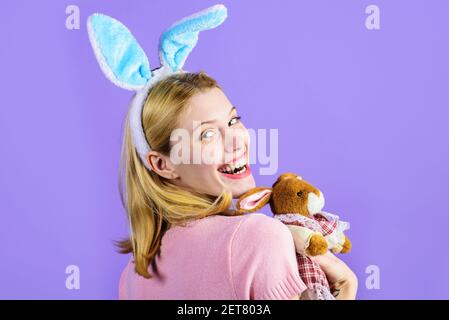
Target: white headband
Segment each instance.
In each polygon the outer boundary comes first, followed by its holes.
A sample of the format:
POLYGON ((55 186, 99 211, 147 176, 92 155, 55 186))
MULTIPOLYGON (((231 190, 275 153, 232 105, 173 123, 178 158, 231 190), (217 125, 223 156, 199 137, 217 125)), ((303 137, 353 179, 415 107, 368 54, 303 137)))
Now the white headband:
POLYGON ((89 39, 100 67, 108 79, 118 86, 124 89, 137 91, 131 103, 129 118, 133 142, 142 161, 147 168, 151 170, 147 157, 151 148, 145 136, 142 124, 142 110, 151 87, 160 81, 174 74, 187 72, 182 69, 187 57, 195 46, 198 40, 198 35, 200 31, 214 28, 220 25, 227 18, 227 10, 224 5, 218 4, 177 21, 162 34, 159 40, 159 55, 161 67, 151 71, 147 56, 127 27, 120 22, 108 16, 96 13, 88 17, 87 26, 89 39))

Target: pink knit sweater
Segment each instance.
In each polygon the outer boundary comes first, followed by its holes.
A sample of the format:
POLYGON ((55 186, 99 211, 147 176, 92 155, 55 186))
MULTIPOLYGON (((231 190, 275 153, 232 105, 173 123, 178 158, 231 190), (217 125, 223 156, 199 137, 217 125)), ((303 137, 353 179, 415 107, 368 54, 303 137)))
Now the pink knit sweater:
MULTIPOLYGON (((256 300, 267 299, 289 299, 307 288, 299 276, 293 239, 287 227, 279 221, 258 212, 241 216, 230 217, 224 216, 211 216, 189 222, 186 227, 179 226, 170 228, 162 238, 160 255, 155 259, 159 277, 147 279, 135 273, 132 258, 127 264, 121 275, 119 285, 119 299, 221 299, 225 300, 244 299, 256 300)), ((149 273, 154 276, 154 270, 150 264, 149 273)))

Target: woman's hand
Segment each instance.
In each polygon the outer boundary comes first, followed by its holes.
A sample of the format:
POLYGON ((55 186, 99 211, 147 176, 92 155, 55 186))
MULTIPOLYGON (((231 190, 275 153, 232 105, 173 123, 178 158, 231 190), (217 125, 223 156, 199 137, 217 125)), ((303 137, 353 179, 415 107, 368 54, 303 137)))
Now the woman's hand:
POLYGON ((344 262, 328 251, 328 252, 323 255, 316 256, 310 258, 319 264, 325 273, 328 279, 331 288, 331 292, 333 292, 337 300, 354 300, 356 297, 358 282, 356 275, 354 273, 344 262))

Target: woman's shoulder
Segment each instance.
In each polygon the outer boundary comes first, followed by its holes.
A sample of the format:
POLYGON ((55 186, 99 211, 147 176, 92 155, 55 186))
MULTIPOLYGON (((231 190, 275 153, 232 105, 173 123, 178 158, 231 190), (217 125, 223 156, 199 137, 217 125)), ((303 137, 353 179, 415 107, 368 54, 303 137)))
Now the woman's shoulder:
POLYGON ((178 233, 178 239, 187 244, 187 239, 191 240, 195 243, 195 247, 200 248, 207 242, 207 248, 229 248, 232 255, 238 256, 242 253, 249 254, 255 257, 260 254, 262 259, 265 255, 272 256, 283 255, 287 252, 294 252, 294 242, 288 227, 278 220, 261 213, 250 213, 248 214, 233 216, 224 216, 218 215, 201 219, 192 224, 178 233))
POLYGON ((239 238, 243 240, 250 237, 253 241, 255 240, 263 242, 269 242, 276 238, 278 242, 279 241, 289 242, 292 241, 291 234, 287 226, 278 220, 261 213, 250 213, 252 214, 247 214, 241 217, 236 234, 239 238))
POLYGON ((255 231, 257 231, 257 235, 264 237, 271 235, 285 234, 290 235, 288 228, 280 221, 262 213, 249 213, 249 214, 230 216, 215 216, 206 223, 208 228, 213 225, 221 229, 226 228, 233 230, 235 234, 249 233, 251 236, 255 236, 255 231))
POLYGON ((183 225, 175 225, 169 229, 176 230, 202 228, 215 226, 226 227, 224 226, 235 227, 239 227, 242 223, 247 224, 261 226, 275 224, 279 224, 278 220, 261 213, 249 213, 242 215, 213 215, 198 219, 192 220, 188 222, 183 225))
POLYGON ((264 214, 256 212, 257 213, 246 213, 242 215, 229 216, 225 216, 219 215, 212 216, 209 218, 216 218, 218 222, 223 223, 221 222, 226 222, 233 225, 238 225, 243 223, 248 224, 262 226, 283 226, 284 224, 278 220, 264 214))
POLYGON ((293 242, 290 232, 286 226, 278 220, 261 213, 252 213, 244 215, 230 216, 215 215, 192 221, 184 226, 174 226, 167 230, 162 240, 163 244, 168 247, 168 243, 174 244, 175 243, 194 244, 199 248, 206 240, 210 245, 217 246, 228 246, 230 241, 233 247, 238 251, 240 244, 250 242, 256 242, 265 246, 274 243, 284 242, 284 244, 289 241, 293 242))
POLYGON ((279 228, 284 229, 286 228, 284 224, 277 219, 275 219, 262 213, 250 213, 242 216, 240 216, 242 221, 246 224, 253 225, 264 228, 279 228))
POLYGON ((227 225, 227 226, 239 233, 250 232, 252 235, 256 229, 259 235, 266 236, 273 234, 279 235, 280 234, 285 234, 290 235, 288 228, 279 220, 261 213, 248 213, 248 214, 233 216, 215 216, 214 220, 210 219, 209 222, 212 224, 223 227, 227 225))

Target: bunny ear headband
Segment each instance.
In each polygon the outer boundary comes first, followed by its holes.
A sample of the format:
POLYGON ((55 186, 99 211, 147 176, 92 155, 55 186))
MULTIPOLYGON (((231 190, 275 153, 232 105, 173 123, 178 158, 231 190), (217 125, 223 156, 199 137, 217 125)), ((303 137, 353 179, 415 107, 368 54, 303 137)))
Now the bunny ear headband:
POLYGON ((139 155, 145 166, 151 171, 151 168, 146 158, 151 148, 147 141, 143 130, 141 117, 144 104, 151 87, 159 81, 173 74, 187 72, 182 69, 187 57, 195 46, 198 40, 198 35, 200 31, 214 28, 220 25, 227 18, 227 8, 223 5, 219 4, 206 9, 184 18, 176 22, 161 35, 159 41, 159 55, 161 67, 151 70, 147 56, 127 27, 120 22, 108 16, 96 13, 88 17, 87 26, 89 39, 100 67, 107 78, 120 88, 137 91, 130 106, 130 113, 129 117, 132 139, 139 155))

